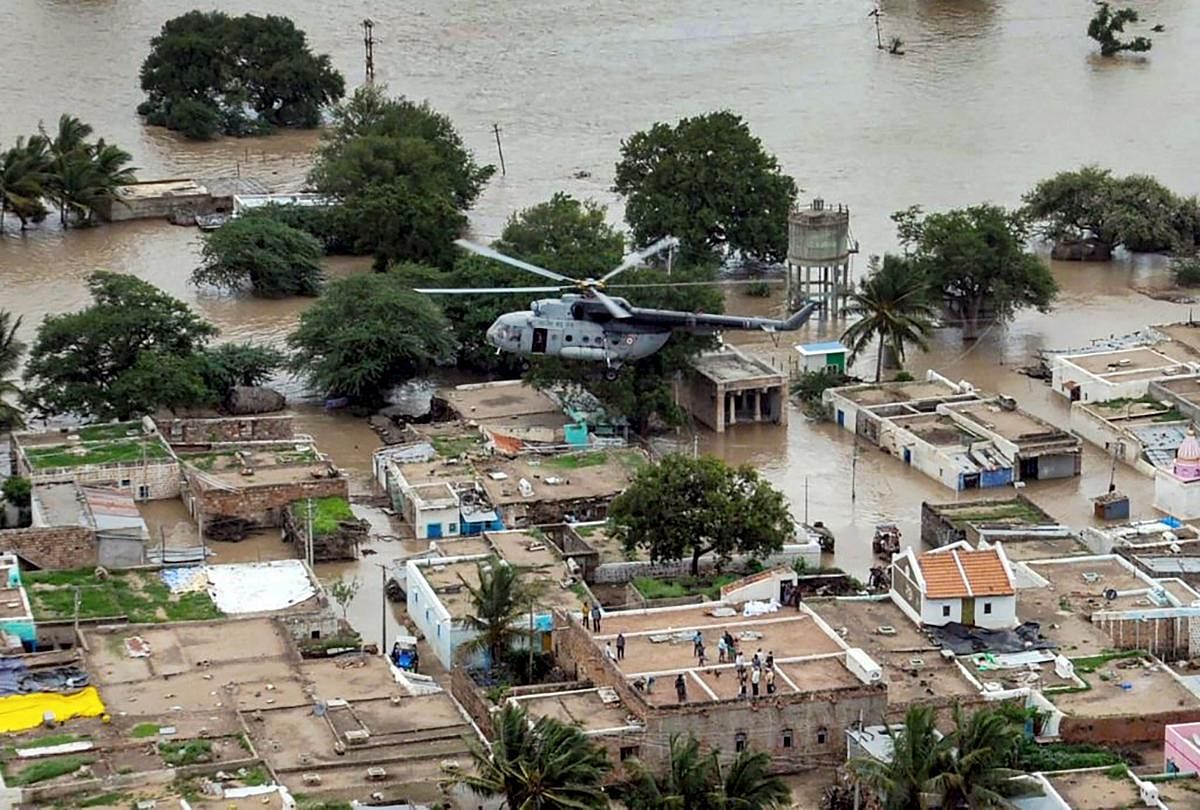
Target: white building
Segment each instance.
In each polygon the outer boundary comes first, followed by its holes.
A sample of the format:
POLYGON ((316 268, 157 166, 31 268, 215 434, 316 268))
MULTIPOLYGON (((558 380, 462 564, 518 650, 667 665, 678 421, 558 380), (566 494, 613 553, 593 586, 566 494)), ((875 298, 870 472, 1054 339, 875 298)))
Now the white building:
POLYGON ((909 547, 893 558, 891 598, 915 623, 940 626, 953 622, 990 629, 1008 628, 1016 625, 1016 594, 1011 566, 1000 542, 989 548, 974 549, 962 541, 918 555, 909 547))
POLYGON ((1134 346, 1111 351, 1093 351, 1055 356, 1051 362, 1052 390, 1074 402, 1101 402, 1117 399, 1136 399, 1147 395, 1150 382, 1160 378, 1194 374, 1200 370, 1200 363, 1177 360, 1152 346, 1134 346))
POLYGON ((1155 472, 1155 508, 1181 520, 1189 520, 1200 518, 1200 444, 1193 429, 1189 428, 1186 437, 1176 450, 1175 460, 1170 468, 1157 468, 1155 472))

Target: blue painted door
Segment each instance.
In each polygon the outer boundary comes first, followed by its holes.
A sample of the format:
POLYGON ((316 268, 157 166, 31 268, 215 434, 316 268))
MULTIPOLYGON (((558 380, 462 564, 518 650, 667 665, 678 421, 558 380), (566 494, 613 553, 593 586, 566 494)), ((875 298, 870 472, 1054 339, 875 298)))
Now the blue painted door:
POLYGON ((427 538, 432 539, 437 539, 442 537, 442 523, 429 523, 427 526, 427 538))
POLYGON ((838 409, 836 415, 836 419, 838 427, 845 427, 845 416, 844 412, 840 409, 838 409))

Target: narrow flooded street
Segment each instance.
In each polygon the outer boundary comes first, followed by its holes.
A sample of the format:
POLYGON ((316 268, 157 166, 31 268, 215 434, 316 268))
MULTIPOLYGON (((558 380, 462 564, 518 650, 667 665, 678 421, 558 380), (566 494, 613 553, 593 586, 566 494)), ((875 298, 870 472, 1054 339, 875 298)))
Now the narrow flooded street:
MULTIPOLYGON (((618 0, 599 6, 579 2, 374 4, 361 0, 332 0, 319 4, 214 2, 226 11, 289 14, 355 87, 363 79, 359 20, 368 14, 376 21, 378 75, 395 92, 426 99, 449 115, 482 161, 496 161, 492 124, 502 127, 508 174, 491 181, 471 218, 477 238, 494 238, 511 212, 562 191, 614 204, 609 182, 622 138, 654 122, 726 107, 742 114, 801 187, 801 201, 816 195, 850 206, 860 272, 867 256, 897 248, 890 212, 916 203, 937 210, 986 200, 1012 206, 1038 178, 1086 163, 1153 175, 1184 195, 1200 190, 1200 138, 1187 92, 1200 61, 1190 34, 1200 22, 1200 4, 1177 0, 1141 5, 1166 27, 1145 59, 1099 60, 1085 34, 1089 5, 1028 0, 885 0, 884 34, 902 37, 907 54, 895 58, 875 50, 873 26, 859 5, 813 1, 725 4, 685 0, 665 8, 618 0)), ((301 187, 317 133, 288 133, 268 138, 189 143, 138 120, 137 68, 162 22, 192 7, 184 0, 137 4, 59 0, 9 0, 0 34, 0 145, 68 112, 94 125, 96 133, 132 152, 142 178, 250 175, 279 190, 301 187)), ((196 290, 187 280, 198 256, 198 232, 160 222, 138 222, 63 233, 51 222, 21 235, 11 218, 0 238, 0 306, 25 317, 21 336, 30 338, 44 315, 76 309, 87 301, 84 278, 97 268, 132 273, 191 303, 229 338, 280 344, 311 299, 266 301, 196 290)), ((868 543, 875 521, 898 521, 908 542, 917 539, 921 500, 953 500, 953 492, 829 425, 811 423, 794 409, 787 429, 742 428, 723 436, 702 434, 702 449, 756 465, 786 492, 799 515, 826 522, 839 538, 838 561, 860 575, 869 561, 868 543)), ((1165 283, 1163 261, 1121 259, 1105 266, 1053 263, 1062 291, 1053 313, 1026 312, 965 345, 953 329, 938 332, 928 353, 909 357, 914 374, 928 368, 1016 398, 1023 408, 1062 425, 1068 409, 1045 385, 1015 373, 1041 348, 1075 346, 1096 337, 1189 317, 1190 307, 1149 299, 1137 290, 1165 283)), ((356 491, 368 492, 373 433, 360 420, 304 406, 299 426, 354 477, 356 491)), ((1091 521, 1090 497, 1107 490, 1110 466, 1102 452, 1087 449, 1080 479, 1033 484, 1024 493, 1073 526, 1091 521)), ((363 585, 349 615, 370 639, 380 622, 379 568, 399 553, 382 541, 356 564, 319 566, 321 576, 355 575, 363 585)), ((275 533, 266 533, 240 544, 221 544, 220 561, 287 556, 275 533)), ((1150 513, 1152 481, 1118 466, 1116 484, 1131 496, 1135 517, 1150 513)), ((845 325, 814 321, 796 340, 838 336, 845 325)), ((331 259, 332 276, 362 270, 368 261, 331 259)), ((749 337, 756 350, 786 356, 763 336, 749 337)), ((299 380, 281 386, 293 397, 304 392, 299 380)), ((763 304, 742 297, 733 303, 748 310, 763 304)))

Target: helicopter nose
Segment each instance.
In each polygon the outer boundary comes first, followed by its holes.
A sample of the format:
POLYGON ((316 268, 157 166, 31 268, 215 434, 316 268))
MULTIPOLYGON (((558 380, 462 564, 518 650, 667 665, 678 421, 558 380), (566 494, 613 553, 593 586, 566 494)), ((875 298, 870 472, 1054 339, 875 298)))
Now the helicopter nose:
POLYGON ((500 337, 500 332, 502 328, 501 319, 497 319, 487 330, 485 335, 487 342, 494 346, 499 347, 503 346, 500 337))

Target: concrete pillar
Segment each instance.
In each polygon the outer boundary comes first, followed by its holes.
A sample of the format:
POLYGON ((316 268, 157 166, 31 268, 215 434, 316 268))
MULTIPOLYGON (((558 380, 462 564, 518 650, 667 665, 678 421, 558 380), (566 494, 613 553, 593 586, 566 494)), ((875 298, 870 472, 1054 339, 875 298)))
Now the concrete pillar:
POLYGON ((724 385, 717 384, 715 398, 715 423, 713 427, 716 432, 723 433, 725 429, 725 412, 726 406, 724 385))

